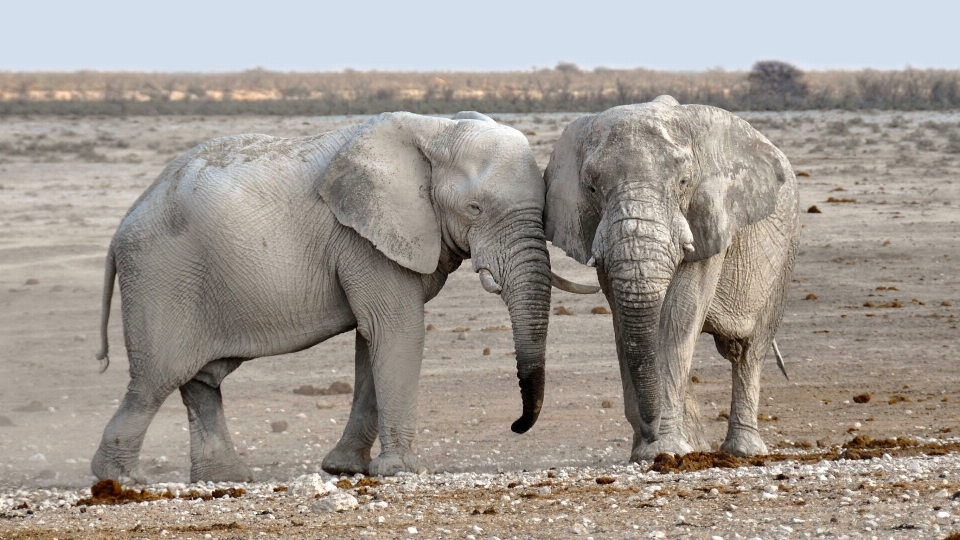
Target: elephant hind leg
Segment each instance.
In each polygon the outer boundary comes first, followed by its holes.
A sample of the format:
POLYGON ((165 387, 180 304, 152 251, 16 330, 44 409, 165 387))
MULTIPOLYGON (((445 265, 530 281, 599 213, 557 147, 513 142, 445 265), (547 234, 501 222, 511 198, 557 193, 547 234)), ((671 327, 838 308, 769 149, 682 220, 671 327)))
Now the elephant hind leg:
POLYGON ((160 388, 142 378, 133 378, 128 386, 128 390, 123 400, 106 427, 99 447, 91 463, 92 472, 99 479, 113 479, 125 484, 146 483, 146 478, 141 469, 139 454, 149 425, 165 399, 174 389, 160 388))
POLYGON ((190 427, 191 469, 191 482, 204 481, 252 481, 253 477, 250 469, 237 455, 225 421, 220 384, 223 378, 239 366, 242 361, 237 359, 221 359, 208 364, 192 379, 179 388, 183 402, 187 408, 190 427))
POLYGON ((725 440, 721 446, 721 450, 740 457, 745 457, 767 454, 767 449, 760 436, 757 422, 758 418, 760 379, 763 356, 770 346, 770 338, 737 339, 715 336, 715 342, 720 353, 732 363, 732 392, 730 416, 728 422, 728 430, 725 440))
POLYGON ((368 474, 371 460, 371 448, 377 437, 379 426, 374 380, 367 341, 357 331, 355 349, 355 385, 353 403, 349 419, 339 442, 324 458, 322 464, 323 471, 333 474, 368 474))

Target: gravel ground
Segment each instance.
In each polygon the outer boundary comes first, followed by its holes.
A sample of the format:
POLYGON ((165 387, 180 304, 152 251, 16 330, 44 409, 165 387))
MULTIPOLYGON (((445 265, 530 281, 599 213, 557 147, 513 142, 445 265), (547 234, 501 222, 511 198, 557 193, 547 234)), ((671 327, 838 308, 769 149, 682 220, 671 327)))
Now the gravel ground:
POLYGON ((258 538, 266 536, 289 538, 449 538, 490 539, 583 537, 601 539, 656 538, 941 538, 960 528, 960 455, 897 457, 887 454, 868 460, 811 460, 811 454, 797 454, 800 459, 726 469, 716 468, 678 474, 652 472, 649 463, 604 467, 562 468, 530 472, 426 474, 370 479, 317 475, 317 495, 311 495, 308 475, 286 485, 275 482, 244 484, 158 484, 145 487, 147 492, 181 498, 107 506, 84 506, 81 500, 90 497, 90 490, 20 490, 0 493, 0 538, 258 538), (210 498, 232 488, 246 490, 238 497, 210 498))

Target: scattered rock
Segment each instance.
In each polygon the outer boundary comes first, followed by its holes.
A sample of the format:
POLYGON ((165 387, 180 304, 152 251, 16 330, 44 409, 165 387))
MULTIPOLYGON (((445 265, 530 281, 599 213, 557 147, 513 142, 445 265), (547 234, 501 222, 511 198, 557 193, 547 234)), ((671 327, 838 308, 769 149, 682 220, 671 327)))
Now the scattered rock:
POLYGON ((34 278, 28 278, 24 283, 24 285, 30 286, 39 284, 39 280, 34 278))
POLYGON ((436 330, 436 326, 432 324, 427 324, 426 327, 426 331, 434 331, 436 330))
POLYGON ((858 395, 857 395, 852 398, 855 403, 862 404, 868 403, 871 399, 872 395, 869 393, 863 393, 858 395))
POLYGON ((807 209, 807 213, 815 214, 819 214, 823 212, 815 205, 812 206, 807 209))
POLYGON ((691 378, 691 382, 695 384, 699 384, 702 382, 700 378, 698 376, 694 375, 692 375, 691 378))
POLYGON ((946 307, 950 307, 953 305, 951 301, 947 300, 945 300, 941 302, 941 306, 946 307))
POLYGON ((465 340, 467 339, 467 335, 466 332, 462 332, 458 334, 457 339, 460 340, 465 340))
POLYGON ((814 301, 818 300, 818 296, 812 293, 810 293, 803 299, 806 300, 810 301, 814 301))
POLYGON ((42 402, 36 400, 32 400, 31 402, 26 405, 12 409, 16 412, 45 412, 49 409, 44 406, 42 402))
POLYGON ((293 390, 295 394, 308 396, 327 395, 349 394, 353 392, 353 388, 350 384, 339 381, 331 383, 329 387, 325 389, 309 385, 303 385, 293 390))
POLYGON ((887 404, 893 405, 902 402, 909 402, 912 400, 908 396, 901 394, 897 394, 890 397, 887 404))
POLYGON ((484 356, 489 356, 491 353, 491 348, 489 347, 487 347, 483 349, 482 354, 484 356))
POLYGON ((38 480, 52 480, 57 478, 58 474, 56 471, 49 469, 42 469, 35 478, 38 480))
POLYGON ((613 407, 613 403, 609 400, 603 400, 601 403, 601 407, 605 409, 611 408, 613 407))
POLYGON ((611 484, 617 481, 616 480, 616 479, 612 477, 606 476, 600 476, 602 477, 597 477, 595 480, 597 484, 604 485, 611 484))
POLYGON ((604 315, 609 314, 611 313, 607 307, 603 306, 598 306, 591 309, 591 313, 593 314, 604 315))
POLYGON ((312 506, 312 511, 320 513, 325 513, 342 512, 354 509, 358 507, 359 503, 356 497, 347 493, 341 492, 337 492, 324 497, 320 498, 315 501, 312 506))
POLYGON ((287 430, 289 426, 288 422, 284 420, 279 420, 271 422, 271 428, 274 433, 279 433, 283 432, 287 430))
POLYGON ((315 405, 317 409, 330 409, 334 408, 335 405, 332 403, 324 401, 316 401, 315 405))
POLYGON ((564 306, 557 306, 554 310, 555 314, 558 315, 569 315, 567 316, 574 315, 574 314, 572 310, 564 306))
POLYGON ((289 487, 283 489, 288 490, 289 495, 297 497, 309 498, 326 495, 328 491, 325 486, 325 482, 323 478, 320 474, 314 473, 300 476, 293 481, 289 487))

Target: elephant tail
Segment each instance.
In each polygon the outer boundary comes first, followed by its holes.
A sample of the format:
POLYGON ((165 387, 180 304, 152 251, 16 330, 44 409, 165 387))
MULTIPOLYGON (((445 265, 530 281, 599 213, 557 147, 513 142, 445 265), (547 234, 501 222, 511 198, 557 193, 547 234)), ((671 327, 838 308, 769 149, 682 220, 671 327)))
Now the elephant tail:
POLYGON ((109 366, 108 346, 108 325, 115 280, 116 274, 116 266, 114 248, 114 244, 111 242, 106 258, 104 284, 102 298, 101 331, 101 350, 97 353, 96 357, 100 362, 100 373, 105 372, 109 366))
POLYGON ((783 358, 780 352, 777 344, 775 338, 772 341, 772 348, 776 358, 777 365, 785 378, 789 380, 789 377, 786 370, 783 362, 783 358))

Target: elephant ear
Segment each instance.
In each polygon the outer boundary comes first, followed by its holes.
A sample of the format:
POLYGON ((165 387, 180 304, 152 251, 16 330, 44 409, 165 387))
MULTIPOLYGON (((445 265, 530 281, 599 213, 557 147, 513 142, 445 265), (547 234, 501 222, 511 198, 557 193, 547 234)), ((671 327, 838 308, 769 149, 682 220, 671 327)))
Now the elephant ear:
POLYGON ((424 151, 424 141, 440 132, 446 120, 403 113, 388 113, 379 116, 360 129, 333 157, 323 173, 318 193, 340 223, 353 229, 369 241, 388 258, 413 271, 428 274, 436 271, 441 247, 441 231, 432 200, 432 166, 424 151))
POLYGON ((461 111, 452 116, 451 120, 475 120, 496 123, 493 119, 488 116, 478 112, 474 111, 461 111))
POLYGON ((587 135, 595 115, 587 115, 576 120, 565 128, 552 153, 544 175, 547 191, 544 218, 545 234, 548 240, 582 264, 586 264, 592 254, 593 241, 600 217, 588 202, 581 183, 581 170, 586 152, 585 146, 587 135))
POLYGON ((687 216, 694 241, 695 252, 686 255, 685 260, 702 260, 718 254, 729 246, 739 231, 771 215, 776 209, 779 190, 793 173, 784 155, 767 139, 743 120, 723 110, 705 106, 689 106, 694 114, 693 127, 694 149, 700 168, 700 179, 691 196, 687 216))

